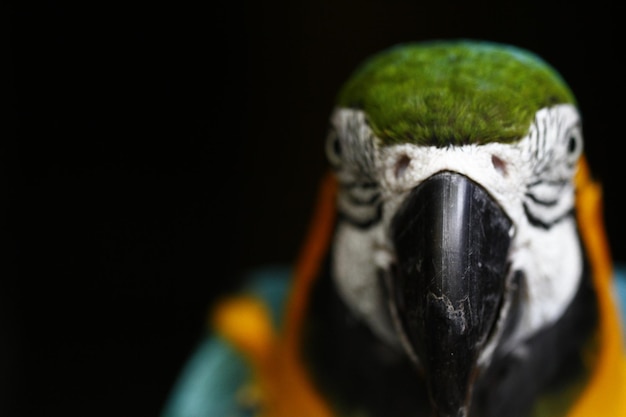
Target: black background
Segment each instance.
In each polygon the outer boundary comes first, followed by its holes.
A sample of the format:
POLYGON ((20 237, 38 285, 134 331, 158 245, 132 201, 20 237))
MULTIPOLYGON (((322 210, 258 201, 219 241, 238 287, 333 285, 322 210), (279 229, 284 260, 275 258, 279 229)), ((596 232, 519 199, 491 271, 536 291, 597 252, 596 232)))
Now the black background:
POLYGON ((1 415, 157 416, 177 373, 202 333, 207 308, 216 295, 235 288, 243 271, 258 265, 292 262, 309 218, 317 183, 326 166, 322 146, 334 95, 356 65, 370 54, 398 42, 438 38, 469 37, 512 43, 535 51, 560 70, 581 102, 589 161, 605 188, 607 225, 615 259, 625 260, 622 184, 623 113, 622 13, 602 2, 435 2, 331 0, 240 2, 218 0, 211 2, 18 2, 4 7, 2 21, 9 76, 2 93, 9 103, 2 143, 3 188, 0 197, 7 222, 1 236, 6 237, 9 272, 0 281, 0 349, 1 415))

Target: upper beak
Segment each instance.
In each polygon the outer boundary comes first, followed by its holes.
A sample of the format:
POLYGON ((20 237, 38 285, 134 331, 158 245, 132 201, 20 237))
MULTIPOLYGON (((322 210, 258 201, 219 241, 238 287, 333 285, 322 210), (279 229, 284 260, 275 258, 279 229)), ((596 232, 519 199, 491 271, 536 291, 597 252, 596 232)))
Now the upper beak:
POLYGON ((431 404, 437 417, 466 417, 469 412, 473 383, 479 371, 478 359, 497 321, 504 293, 508 264, 507 259, 511 236, 512 222, 486 190, 467 177, 457 173, 446 171, 433 175, 414 189, 392 221, 392 236, 397 253, 398 268, 392 279, 395 306, 405 335, 425 377, 431 404))

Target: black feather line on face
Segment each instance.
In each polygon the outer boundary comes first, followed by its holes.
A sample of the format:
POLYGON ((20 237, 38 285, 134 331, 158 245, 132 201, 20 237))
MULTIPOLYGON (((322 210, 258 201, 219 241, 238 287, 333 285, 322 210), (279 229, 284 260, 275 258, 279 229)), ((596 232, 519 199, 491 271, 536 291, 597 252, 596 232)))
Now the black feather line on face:
POLYGON ((356 188, 361 188, 365 189, 378 188, 379 184, 378 183, 373 181, 362 182, 356 181, 352 181, 354 182, 349 182, 341 183, 342 188, 349 190, 356 188))
POLYGON ((347 222, 356 227, 360 229, 368 229, 375 225, 379 223, 382 218, 383 208, 382 203, 379 203, 376 207, 374 216, 370 218, 364 219, 357 219, 342 211, 341 210, 338 214, 339 219, 347 222))
POLYGON ((351 203, 358 206, 371 206, 375 204, 380 198, 380 193, 378 192, 366 199, 359 198, 353 195, 349 194, 348 195, 347 197, 350 202, 351 203))
POLYGON ((525 197, 529 198, 531 200, 539 205, 547 207, 551 207, 556 206, 560 199, 558 198, 551 200, 542 200, 537 197, 531 193, 525 193, 525 197))
POLYGON ((573 217, 574 213, 574 209, 569 210, 564 213, 556 218, 552 221, 546 222, 536 217, 531 211, 526 203, 523 203, 524 212, 529 222, 532 226, 541 228, 547 230, 551 229, 555 225, 559 223, 565 219, 573 217))

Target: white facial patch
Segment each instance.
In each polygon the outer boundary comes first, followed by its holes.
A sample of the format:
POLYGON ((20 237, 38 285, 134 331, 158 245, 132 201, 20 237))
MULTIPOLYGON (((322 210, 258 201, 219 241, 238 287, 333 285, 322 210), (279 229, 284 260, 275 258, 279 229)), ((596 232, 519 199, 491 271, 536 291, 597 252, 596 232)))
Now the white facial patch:
POLYGON ((527 291, 522 299, 521 318, 514 335, 515 340, 524 339, 558 319, 572 300, 579 285, 582 272, 582 252, 578 242, 575 218, 571 215, 574 201, 573 177, 577 161, 582 151, 582 137, 578 112, 572 105, 560 105, 538 111, 527 136, 513 144, 493 143, 482 145, 453 146, 442 148, 404 144, 383 147, 365 123, 365 115, 358 110, 337 109, 332 120, 344 152, 356 153, 348 158, 338 158, 335 165, 340 183, 340 200, 346 218, 361 219, 364 212, 373 213, 380 207, 380 217, 367 227, 360 227, 349 222, 340 222, 333 245, 333 274, 340 294, 355 313, 364 319, 382 339, 398 344, 397 335, 387 319, 388 304, 380 289, 379 272, 388 270, 396 257, 390 234, 391 221, 411 190, 439 171, 452 171, 466 176, 482 186, 502 208, 513 222, 509 260, 513 271, 522 271, 526 280, 527 291), (371 206, 359 201, 351 205, 344 202, 354 202, 355 184, 360 181, 379 194, 371 206), (348 141, 342 135, 351 135, 348 141))
POLYGON ((398 345, 397 334, 388 319, 389 306, 382 290, 379 271, 388 270, 392 254, 390 249, 376 244, 384 240, 381 235, 383 231, 381 226, 373 227, 365 231, 346 222, 342 222, 338 226, 336 237, 333 246, 333 274, 338 291, 343 300, 351 307, 354 313, 366 322, 377 336, 393 345, 398 345))

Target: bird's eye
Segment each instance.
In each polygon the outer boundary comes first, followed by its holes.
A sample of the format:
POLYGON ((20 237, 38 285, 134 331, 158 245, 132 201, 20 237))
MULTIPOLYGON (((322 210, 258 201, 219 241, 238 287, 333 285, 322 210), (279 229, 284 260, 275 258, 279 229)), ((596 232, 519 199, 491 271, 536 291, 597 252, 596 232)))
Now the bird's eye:
POLYGON ((579 129, 575 129, 570 131, 567 137, 566 147, 567 159, 569 163, 575 163, 582 152, 583 142, 581 133, 579 129))
POLYGON ((570 136, 568 142, 568 153, 571 154, 575 153, 575 152, 577 148, 577 138, 574 136, 570 136))
POLYGON ((339 166, 342 160, 342 146, 341 141, 336 131, 333 128, 329 133, 326 144, 326 152, 329 163, 333 166, 339 166))

